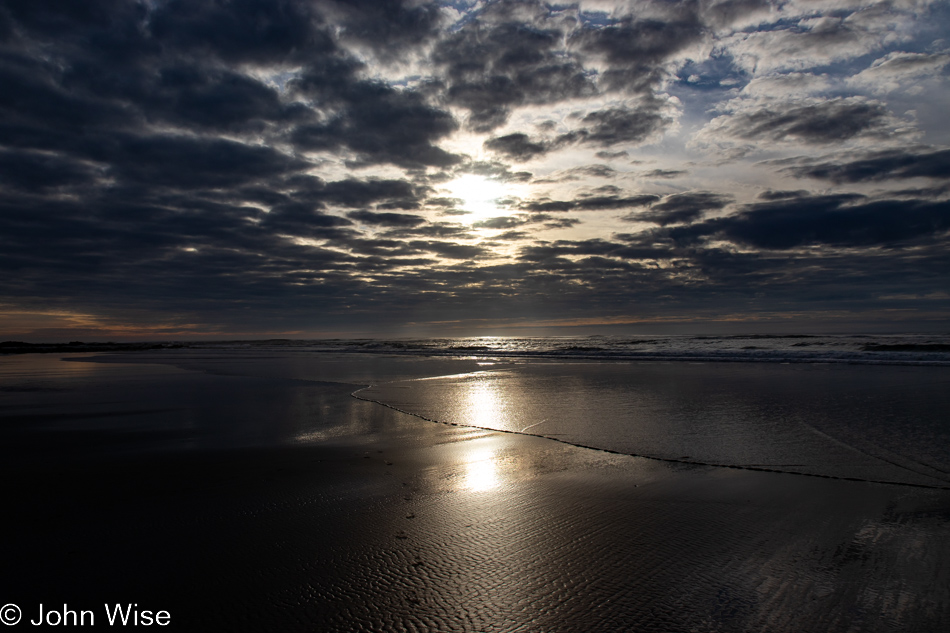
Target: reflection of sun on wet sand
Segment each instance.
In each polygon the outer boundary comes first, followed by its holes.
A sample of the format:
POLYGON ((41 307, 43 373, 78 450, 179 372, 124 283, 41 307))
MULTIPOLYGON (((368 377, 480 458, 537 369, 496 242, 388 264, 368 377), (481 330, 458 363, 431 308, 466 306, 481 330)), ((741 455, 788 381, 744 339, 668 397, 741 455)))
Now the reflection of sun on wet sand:
POLYGON ((494 453, 489 449, 476 448, 467 455, 465 465, 465 488, 475 492, 491 490, 499 485, 499 478, 494 453))
MULTIPOLYGON (((307 383, 268 376, 219 376, 152 365, 87 364, 81 390, 67 389, 76 374, 57 373, 53 358, 31 365, 51 391, 4 391, 2 491, 14 549, 7 549, 1 591, 6 601, 25 605, 54 594, 78 609, 123 599, 170 611, 172 624, 184 630, 259 630, 618 631, 937 631, 947 625, 950 491, 661 462, 575 447, 537 437, 436 424, 349 396, 354 384, 307 383)), ((438 371, 462 374, 463 361, 438 371)), ((165 362, 169 358, 144 355, 137 360, 165 362)))

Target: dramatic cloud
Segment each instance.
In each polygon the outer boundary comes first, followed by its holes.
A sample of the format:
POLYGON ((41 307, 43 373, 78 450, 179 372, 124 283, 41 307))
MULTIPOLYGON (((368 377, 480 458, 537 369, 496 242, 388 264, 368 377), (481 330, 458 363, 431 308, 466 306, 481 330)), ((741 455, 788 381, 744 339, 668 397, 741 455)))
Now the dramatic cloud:
POLYGON ((949 286, 950 132, 944 106, 950 93, 950 9, 930 0, 701 0, 583 0, 576 4, 497 0, 478 3, 418 0, 5 0, 0 5, 0 312, 4 338, 42 338, 43 327, 101 332, 108 338, 399 333, 431 326, 466 334, 554 313, 588 322, 641 315, 738 315, 765 312, 881 314, 881 296, 906 297, 896 313, 911 323, 935 304, 920 301, 949 286))
POLYGON ((630 221, 644 221, 651 222, 664 226, 671 224, 691 222, 701 217, 708 211, 721 209, 731 202, 731 197, 708 192, 692 192, 667 196, 662 201, 655 204, 648 211, 629 215, 622 219, 630 221))
POLYGON ((515 133, 504 136, 492 138, 484 142, 484 146, 488 149, 501 154, 507 158, 522 161, 545 153, 550 150, 550 145, 541 142, 533 141, 524 133, 515 133))
POLYGON ((943 180, 950 180, 950 150, 918 152, 904 151, 892 151, 876 153, 866 158, 836 162, 828 161, 817 162, 801 161, 803 164, 787 168, 786 171, 800 178, 806 177, 833 181, 839 183, 845 182, 878 181, 886 179, 903 179, 919 177, 943 180))
POLYGON ((664 114, 664 104, 650 99, 635 108, 612 108, 589 113, 580 121, 587 126, 575 133, 585 141, 602 146, 608 146, 624 143, 639 143, 649 138, 669 124, 672 120, 664 114))
POLYGON ((552 138, 532 138, 523 133, 514 133, 488 139, 484 144, 485 148, 515 161, 524 161, 563 148, 578 144, 586 144, 601 147, 607 147, 619 144, 637 145, 654 138, 673 122, 669 104, 656 99, 644 99, 630 107, 626 106, 614 107, 569 117, 579 120, 579 126, 552 138))
MULTIPOLYGON (((340 93, 331 96, 339 99, 339 109, 325 121, 297 126, 291 134, 291 140, 298 148, 306 150, 336 150, 344 147, 353 150, 362 161, 370 163, 391 163, 405 167, 446 167, 459 163, 461 158, 433 145, 435 141, 457 130, 457 122, 449 113, 426 104, 421 95, 395 90, 382 84, 361 81, 341 87, 340 93)), ((322 74, 315 77, 307 74, 293 82, 293 87, 305 97, 327 98, 322 93, 326 88, 322 74)))
POLYGON ((710 122, 699 138, 738 142, 764 141, 797 143, 808 145, 828 145, 858 138, 884 140, 907 133, 906 124, 895 119, 881 103, 858 98, 841 98, 822 101, 769 102, 750 107, 741 107, 728 115, 717 117, 710 122))
POLYGON ((774 202, 754 204, 737 214, 670 231, 670 237, 677 241, 691 240, 699 237, 714 236, 757 248, 782 250, 811 245, 823 245, 845 247, 880 246, 891 247, 944 236, 950 228, 950 202, 933 202, 922 200, 867 200, 855 195, 798 197, 774 202))
MULTIPOLYGON (((678 5, 671 5, 660 15, 641 18, 637 16, 626 16, 614 23, 603 26, 583 28, 572 35, 572 43, 580 49, 603 57, 608 65, 602 80, 608 89, 632 92, 647 91, 654 87, 662 77, 665 63, 686 48, 700 41, 706 30, 696 10, 697 5, 693 3, 683 3, 678 5)), ((659 8, 655 4, 651 9, 659 8)))
POLYGON ((377 0, 334 0, 325 7, 329 18, 339 22, 340 34, 344 41, 353 41, 373 49, 381 58, 400 54, 436 38, 446 19, 436 4, 397 1, 381 2, 377 0))
POLYGON ((416 215, 395 213, 376 213, 368 211, 356 211, 346 214, 350 218, 369 225, 393 227, 412 227, 427 222, 424 218, 416 215))
POLYGON ((687 170, 656 169, 639 174, 645 178, 650 178, 673 179, 688 174, 687 170))
POLYGON ((574 210, 593 211, 623 209, 648 205, 658 200, 659 196, 650 194, 633 196, 601 195, 584 196, 570 201, 559 201, 543 199, 523 202, 520 208, 527 211, 538 212, 557 212, 574 210))
POLYGON ((542 4, 497 2, 487 6, 481 19, 469 22, 437 44, 431 59, 443 68, 447 102, 469 110, 469 126, 476 131, 489 131, 505 123, 513 108, 525 105, 548 104, 595 94, 597 89, 575 55, 567 51, 566 33, 559 27, 557 19, 545 19, 548 9, 542 4))

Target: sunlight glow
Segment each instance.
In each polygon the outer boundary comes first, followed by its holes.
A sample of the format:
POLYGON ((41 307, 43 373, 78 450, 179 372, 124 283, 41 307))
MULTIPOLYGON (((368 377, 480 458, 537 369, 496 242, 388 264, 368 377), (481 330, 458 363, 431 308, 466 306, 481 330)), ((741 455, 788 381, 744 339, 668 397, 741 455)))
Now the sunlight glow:
POLYGON ((471 387, 466 394, 467 401, 465 405, 469 415, 470 424, 476 427, 492 429, 506 427, 504 420, 507 416, 507 404, 503 399, 495 382, 490 379, 471 381, 471 387))
POLYGON ((477 175, 466 174, 446 184, 446 188, 453 198, 462 199, 461 209, 469 212, 476 218, 490 217, 501 212, 496 201, 511 195, 504 183, 477 175))
MULTIPOLYGON (((484 428, 504 428, 504 421, 508 415, 508 407, 494 380, 482 378, 468 381, 469 389, 465 395, 465 400, 462 404, 468 412, 469 422, 472 426, 484 428)), ((493 445, 481 440, 471 452, 467 455, 465 465, 464 485, 466 489, 479 492, 494 489, 500 484, 499 466, 493 445)))
POLYGON ((494 489, 499 485, 500 479, 494 451, 488 448, 480 448, 468 456, 465 466, 464 486, 467 490, 478 492, 494 489))

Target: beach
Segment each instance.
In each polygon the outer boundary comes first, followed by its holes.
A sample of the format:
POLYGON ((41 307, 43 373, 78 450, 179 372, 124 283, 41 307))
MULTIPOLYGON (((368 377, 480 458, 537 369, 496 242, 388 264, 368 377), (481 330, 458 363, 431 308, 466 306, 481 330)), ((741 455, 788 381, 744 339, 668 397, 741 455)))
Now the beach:
MULTIPOLYGON (((104 603, 135 603, 140 609, 167 610, 174 630, 471 631, 939 631, 950 620, 950 487, 941 478, 941 453, 908 471, 909 452, 898 447, 878 456, 869 448, 889 441, 872 436, 851 461, 799 466, 779 460, 756 465, 701 437, 690 446, 712 452, 632 456, 621 446, 575 446, 585 438, 530 436, 533 417, 501 431, 484 428, 486 404, 466 406, 448 397, 468 384, 491 385, 499 407, 508 395, 563 375, 602 385, 602 365, 585 369, 555 363, 491 361, 475 358, 184 350, 105 355, 0 356, 4 512, 8 527, 0 601, 19 605, 27 622, 42 604, 90 610, 105 627, 104 603)), ((603 400, 577 404, 574 419, 603 414, 603 400)), ((848 423, 821 430, 841 453, 848 423)), ((518 418, 503 406, 495 419, 518 418)), ((734 443, 749 431, 735 426, 734 443)), ((749 420, 762 413, 744 405, 749 420)))

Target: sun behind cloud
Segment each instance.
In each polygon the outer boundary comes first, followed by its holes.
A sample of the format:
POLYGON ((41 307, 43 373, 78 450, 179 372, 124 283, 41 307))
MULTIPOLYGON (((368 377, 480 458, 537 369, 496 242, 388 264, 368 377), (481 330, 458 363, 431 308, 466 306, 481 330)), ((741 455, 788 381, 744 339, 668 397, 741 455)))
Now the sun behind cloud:
POLYGON ((513 193, 507 185, 499 181, 473 174, 465 174, 446 184, 446 188, 450 193, 452 197, 462 200, 460 208, 470 213, 473 221, 498 215, 504 212, 504 208, 498 204, 500 200, 510 197, 513 193))

